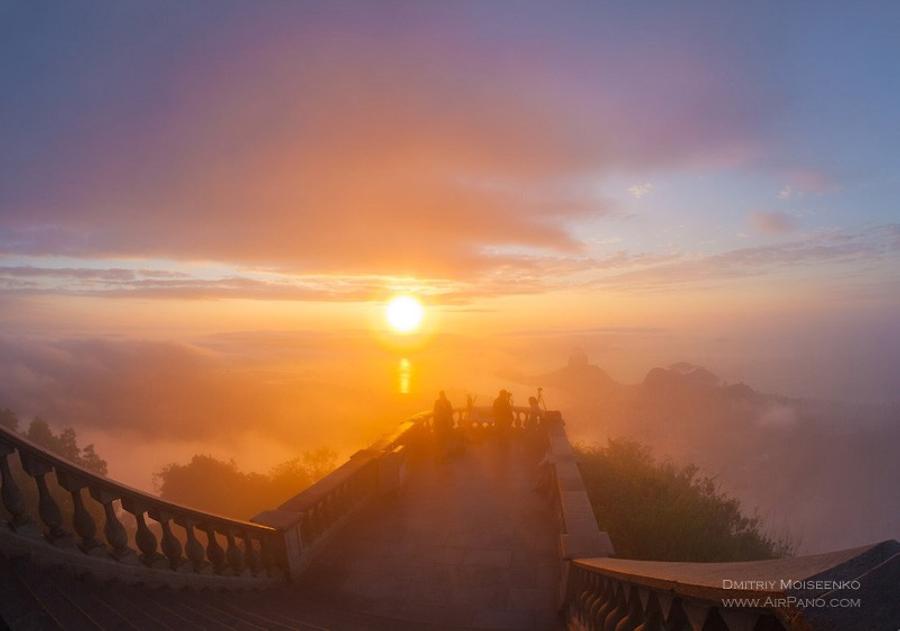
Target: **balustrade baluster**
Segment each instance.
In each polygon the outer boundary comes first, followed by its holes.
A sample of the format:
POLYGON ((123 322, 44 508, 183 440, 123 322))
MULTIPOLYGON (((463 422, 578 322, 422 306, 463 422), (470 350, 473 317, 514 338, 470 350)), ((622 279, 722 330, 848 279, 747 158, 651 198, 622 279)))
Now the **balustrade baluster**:
POLYGON ((614 593, 613 601, 614 605, 606 616, 602 626, 602 631, 615 631, 617 625, 627 614, 627 584, 619 582, 614 593))
POLYGON ((606 618, 616 605, 615 597, 617 592, 618 582, 610 578, 604 577, 602 587, 598 597, 592 605, 589 616, 591 628, 603 630, 606 618))
POLYGON ((64 545, 72 543, 70 537, 62 527, 63 519, 61 510, 50 492, 46 479, 46 474, 52 471, 52 466, 30 453, 20 451, 20 457, 23 468, 28 475, 34 479, 38 490, 38 513, 46 528, 45 535, 48 540, 55 545, 64 545))
POLYGON ((602 629, 602 623, 605 619, 605 614, 604 609, 608 602, 608 597, 611 590, 612 581, 600 575, 594 575, 596 580, 594 589, 586 604, 586 611, 585 620, 587 628, 596 628, 598 620, 602 629))
POLYGON ((691 627, 689 621, 682 605, 682 599, 673 597, 670 594, 660 593, 660 600, 662 607, 663 617, 667 628, 688 631, 691 627), (666 605, 664 601, 664 597, 668 597, 669 602, 668 613, 666 611, 666 605))
POLYGON ((575 594, 573 601, 575 618, 584 625, 586 619, 586 615, 595 593, 599 579, 597 575, 593 574, 589 574, 578 568, 578 573, 573 575, 577 577, 576 584, 572 586, 575 594))
POLYGON ((112 549, 112 556, 120 562, 134 564, 139 563, 136 553, 129 546, 128 533, 116 514, 114 503, 119 497, 118 493, 98 486, 94 486, 89 489, 92 497, 103 505, 105 516, 104 533, 107 541, 112 549))
POLYGON ((305 546, 313 541, 314 537, 311 521, 310 513, 309 511, 305 511, 302 516, 300 525, 301 539, 304 543, 305 546))
POLYGON ((627 612, 625 617, 615 626, 615 631, 634 631, 641 622, 643 615, 643 611, 638 589, 636 586, 632 586, 629 591, 628 596, 627 612))
POLYGON ((208 559, 211 563, 213 568, 216 573, 221 573, 225 568, 225 560, 226 562, 225 552, 218 542, 215 529, 211 524, 205 524, 203 529, 207 536, 208 542, 206 550, 208 559))
POLYGON ((163 511, 153 510, 148 514, 160 524, 162 532, 162 536, 160 541, 162 552, 168 560, 169 565, 171 569, 178 571, 185 569, 185 561, 183 554, 182 545, 172 532, 170 522, 172 516, 163 511))
POLYGON ((259 573, 260 569, 260 560, 253 543, 253 541, 249 530, 244 530, 242 534, 244 549, 245 562, 251 573, 255 575, 259 573))
POLYGON ((260 539, 261 547, 261 553, 263 566, 265 570, 270 577, 278 577, 281 573, 276 553, 275 542, 272 536, 266 536, 260 539))
POLYGON ((208 573, 212 570, 206 560, 206 553, 202 545, 196 537, 194 522, 189 518, 185 517, 176 517, 174 522, 184 528, 186 537, 185 548, 185 553, 194 572, 203 573, 208 573))
POLYGON ((688 624, 696 631, 700 631, 705 628, 712 609, 708 604, 694 601, 684 600, 681 603, 682 609, 687 619, 688 624))
POLYGON ((135 542, 140 553, 139 558, 147 566, 161 569, 168 565, 167 559, 158 552, 158 545, 157 538, 147 524, 144 515, 149 511, 144 504, 130 497, 122 497, 122 507, 136 519, 135 542))
POLYGON ((85 507, 81 491, 88 486, 87 480, 64 470, 58 470, 57 479, 61 487, 70 492, 73 503, 73 514, 72 521, 74 529, 81 539, 80 548, 87 554, 100 556, 106 554, 105 548, 101 542, 96 539, 97 528, 94 518, 85 507))
POLYGON ((657 597, 656 592, 651 592, 648 597, 645 607, 646 612, 644 622, 634 631, 666 631, 666 626, 664 622, 662 610, 661 606, 657 597))
POLYGON ((227 546, 225 555, 227 560, 228 565, 234 575, 241 575, 245 569, 245 563, 244 554, 236 542, 234 532, 230 527, 225 532, 227 546))
POLYGON ((7 457, 15 452, 14 447, 0 442, 0 481, 2 485, 0 492, 4 506, 11 516, 9 524, 13 530, 22 530, 31 525, 31 521, 27 513, 23 494, 12 474, 7 457))

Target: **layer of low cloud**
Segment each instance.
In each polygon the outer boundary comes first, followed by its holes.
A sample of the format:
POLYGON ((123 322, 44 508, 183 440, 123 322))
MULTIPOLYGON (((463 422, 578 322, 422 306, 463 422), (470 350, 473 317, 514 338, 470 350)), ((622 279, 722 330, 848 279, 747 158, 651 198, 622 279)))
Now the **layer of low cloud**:
MULTIPOLYGON (((635 252, 620 250, 601 257, 579 256, 561 257, 493 254, 505 263, 464 280, 378 276, 362 274, 303 275, 236 269, 226 274, 197 276, 179 270, 111 268, 67 268, 0 264, 0 294, 13 295, 44 294, 122 298, 239 299, 345 302, 382 300, 388 294, 405 291, 417 292, 434 304, 463 304, 488 296, 535 294, 570 288, 603 288, 632 291, 655 290, 771 277, 809 269, 826 281, 837 263, 843 266, 842 276, 900 259, 900 225, 889 224, 856 231, 826 231, 775 243, 696 255, 683 252, 635 252)), ((781 236, 794 231, 789 218, 777 213, 756 213, 753 220, 761 231, 770 236, 781 236)), ((892 276, 886 275, 883 282, 891 282, 892 276)))

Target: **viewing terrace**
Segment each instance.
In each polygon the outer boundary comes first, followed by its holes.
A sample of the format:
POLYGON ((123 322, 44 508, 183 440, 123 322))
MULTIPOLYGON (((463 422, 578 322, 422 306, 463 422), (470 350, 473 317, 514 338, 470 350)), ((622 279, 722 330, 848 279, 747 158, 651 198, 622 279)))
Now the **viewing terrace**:
POLYGON ((489 410, 454 411, 454 422, 466 445, 447 456, 436 442, 427 412, 402 422, 394 432, 355 454, 338 469, 288 501, 245 522, 193 510, 98 476, 47 452, 13 432, 0 428, 3 522, 0 528, 0 619, 10 629, 597 629, 612 631, 670 629, 756 631, 776 629, 895 630, 900 616, 900 545, 896 541, 811 557, 744 563, 667 563, 616 559, 613 542, 598 528, 560 412, 544 412, 538 424, 526 427, 527 409, 515 408, 515 424, 508 437, 497 436, 489 410))

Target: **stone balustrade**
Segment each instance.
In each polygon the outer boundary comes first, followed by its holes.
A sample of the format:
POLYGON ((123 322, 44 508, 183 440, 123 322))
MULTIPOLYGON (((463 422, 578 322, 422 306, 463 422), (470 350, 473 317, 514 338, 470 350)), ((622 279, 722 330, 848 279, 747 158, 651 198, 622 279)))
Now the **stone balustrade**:
MULTIPOLYGON (((40 564, 62 565, 81 573, 138 583, 198 587, 259 587, 298 577, 314 557, 354 514, 373 501, 397 491, 406 480, 408 460, 415 454, 428 457, 434 427, 431 413, 420 413, 399 424, 395 430, 354 455, 340 467, 277 508, 258 515, 248 522, 226 518, 171 503, 100 476, 50 453, 16 433, 0 426, 0 499, 7 518, 0 526, 0 553, 29 556, 40 564)), ((599 530, 560 412, 544 411, 536 424, 527 408, 516 407, 514 428, 530 435, 529 444, 544 442, 546 451, 538 471, 538 487, 544 491, 558 518, 560 572, 559 605, 568 630, 630 631, 670 629, 700 631, 767 631, 781 629, 889 629, 900 616, 900 542, 890 541, 867 547, 807 557, 743 563, 671 563, 617 559, 607 534, 599 530)), ((463 430, 488 429, 494 424, 490 408, 454 409, 454 425, 463 430)))
POLYGON ((283 577, 286 566, 281 535, 269 526, 214 515, 169 502, 98 475, 51 453, 14 432, 0 426, 0 495, 8 520, 0 529, 0 544, 3 550, 15 554, 26 554, 39 561, 101 576, 157 584, 251 587, 276 581, 283 577), (36 497, 36 506, 29 506, 28 497, 36 497), (34 493, 27 493, 27 484, 34 484, 34 493), (54 479, 60 490, 52 491, 54 479), (133 522, 131 529, 122 521, 133 522))
POLYGON ((892 540, 864 547, 804 557, 748 562, 722 563, 685 563, 644 561, 612 558, 615 552, 607 533, 600 532, 559 412, 547 412, 545 421, 547 448, 542 483, 554 500, 560 523, 561 609, 569 631, 739 631, 894 630, 900 615, 900 543, 892 540))
POLYGON ((897 581, 900 570, 900 543, 887 541, 876 545, 810 556, 749 562, 719 563, 677 563, 604 558, 575 560, 569 582, 566 618, 570 630, 627 631, 650 631, 670 629, 729 631, 755 631, 835 629, 894 629, 900 593, 897 581))

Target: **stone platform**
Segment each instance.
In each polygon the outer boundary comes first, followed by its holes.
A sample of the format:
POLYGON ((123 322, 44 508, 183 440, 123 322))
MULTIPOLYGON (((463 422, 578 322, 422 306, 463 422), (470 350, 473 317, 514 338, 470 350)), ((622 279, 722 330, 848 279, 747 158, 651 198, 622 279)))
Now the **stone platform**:
POLYGON ((557 604, 560 566, 557 549, 559 530, 546 495, 534 491, 541 448, 520 435, 506 442, 489 437, 468 442, 464 451, 446 459, 425 456, 411 463, 407 486, 396 496, 379 505, 369 507, 350 524, 307 571, 297 588, 308 597, 322 600, 355 612, 453 628, 514 629, 555 629, 558 624, 557 604))

